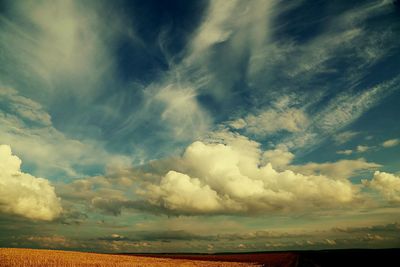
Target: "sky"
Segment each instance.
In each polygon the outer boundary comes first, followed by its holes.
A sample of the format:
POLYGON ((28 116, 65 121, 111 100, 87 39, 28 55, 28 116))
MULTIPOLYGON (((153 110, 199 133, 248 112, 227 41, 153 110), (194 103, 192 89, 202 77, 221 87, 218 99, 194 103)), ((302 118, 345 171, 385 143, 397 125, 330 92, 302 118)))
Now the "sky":
POLYGON ((400 2, 395 0, 322 1, 302 0, 267 0, 75 1, 71 0, 15 1, 1 0, 0 5, 0 246, 111 252, 228 252, 353 248, 400 248, 400 2))

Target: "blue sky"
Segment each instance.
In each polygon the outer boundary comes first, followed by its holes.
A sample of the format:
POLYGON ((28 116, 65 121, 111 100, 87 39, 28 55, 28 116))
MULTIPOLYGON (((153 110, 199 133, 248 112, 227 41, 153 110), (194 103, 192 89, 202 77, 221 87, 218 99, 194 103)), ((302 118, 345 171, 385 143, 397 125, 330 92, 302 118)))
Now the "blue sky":
POLYGON ((105 251, 227 251, 359 247, 398 247, 400 188, 400 108, 400 41, 400 9, 398 1, 308 1, 304 0, 202 1, 59 1, 2 1, 0 7, 0 182, 1 246, 62 248, 105 251))

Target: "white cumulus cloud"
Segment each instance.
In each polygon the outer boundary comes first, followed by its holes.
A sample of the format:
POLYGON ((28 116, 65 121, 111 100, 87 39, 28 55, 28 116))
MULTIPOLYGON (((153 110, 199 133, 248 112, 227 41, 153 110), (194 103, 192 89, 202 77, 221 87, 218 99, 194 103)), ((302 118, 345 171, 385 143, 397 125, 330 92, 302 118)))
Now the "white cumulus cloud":
POLYGON ((216 192, 207 185, 202 185, 199 179, 189 177, 188 175, 173 171, 169 171, 165 177, 163 177, 159 186, 153 186, 149 188, 156 198, 151 201, 154 203, 163 205, 167 208, 173 210, 178 210, 190 212, 217 211, 223 209, 220 203, 220 199, 216 192))
POLYGON ((271 163, 274 168, 278 168, 285 167, 294 159, 294 154, 289 151, 288 150, 286 146, 282 145, 278 145, 275 149, 265 151, 263 155, 265 161, 271 163))
MULTIPOLYGON (((324 175, 306 175, 289 170, 278 171, 269 163, 264 163, 263 153, 259 144, 239 135, 228 136, 226 132, 227 137, 223 143, 210 143, 197 141, 188 146, 180 160, 180 170, 169 170, 165 176, 161 177, 160 181, 147 184, 146 190, 142 190, 142 196, 146 197, 150 203, 174 212, 188 214, 235 213, 249 214, 270 211, 289 211, 327 207, 338 207, 350 203, 357 198, 357 189, 346 179, 334 179, 324 175)), ((286 162, 291 161, 286 157, 286 162)))
POLYGON ((384 172, 376 171, 374 174, 373 179, 369 181, 367 180, 363 180, 364 185, 381 193, 385 199, 391 202, 396 202, 396 203, 400 202, 400 177, 393 174, 384 172))
POLYGON ((0 145, 0 212, 10 213, 26 217, 31 219, 44 220, 52 220, 61 214, 62 209, 59 198, 57 197, 53 186, 45 178, 38 178, 31 175, 20 170, 21 161, 17 156, 12 155, 10 146, 6 145, 0 145))

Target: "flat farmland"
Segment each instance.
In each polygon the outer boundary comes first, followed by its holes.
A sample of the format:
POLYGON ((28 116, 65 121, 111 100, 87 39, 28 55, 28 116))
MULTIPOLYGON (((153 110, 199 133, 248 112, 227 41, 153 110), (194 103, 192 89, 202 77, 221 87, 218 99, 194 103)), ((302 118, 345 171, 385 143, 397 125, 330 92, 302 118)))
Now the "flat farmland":
POLYGON ((192 259, 160 257, 155 257, 131 255, 117 255, 90 253, 63 251, 51 250, 19 249, 0 248, 0 266, 3 267, 7 266, 42 267, 50 267, 58 266, 62 267, 85 266, 95 266, 99 267, 108 266, 154 266, 158 267, 179 266, 193 267, 196 266, 217 267, 232 266, 236 267, 257 266, 261 266, 259 264, 248 262, 237 262, 231 261, 227 262, 221 261, 207 261, 204 259, 200 260, 192 259))
POLYGON ((280 267, 307 267, 370 266, 398 266, 398 257, 400 254, 400 249, 353 249, 310 251, 280 252, 250 253, 224 254, 106 254, 51 250, 7 248, 0 248, 0 267, 7 266, 42 267, 58 266, 63 267, 86 266, 95 266, 99 267, 108 266, 154 266, 158 267, 169 266, 202 266, 209 267, 218 266, 222 267, 227 266, 257 266, 280 267))
POLYGON ((168 258, 180 260, 184 259, 188 259, 198 261, 198 260, 210 262, 211 261, 217 262, 218 261, 229 263, 227 262, 235 263, 239 262, 256 264, 255 266, 285 267, 298 266, 299 258, 299 253, 289 252, 274 252, 272 253, 240 253, 236 254, 232 253, 222 254, 170 254, 148 255, 151 257, 168 258))

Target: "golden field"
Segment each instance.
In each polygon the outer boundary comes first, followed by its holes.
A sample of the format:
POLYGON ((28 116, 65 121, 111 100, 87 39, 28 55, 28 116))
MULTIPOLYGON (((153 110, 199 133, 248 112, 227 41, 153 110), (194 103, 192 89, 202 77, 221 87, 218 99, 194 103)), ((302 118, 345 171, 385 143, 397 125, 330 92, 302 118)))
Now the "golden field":
POLYGON ((189 267, 196 266, 216 267, 233 266, 241 267, 250 266, 261 266, 255 263, 233 262, 211 261, 206 261, 186 259, 177 259, 141 256, 115 255, 92 253, 76 252, 52 250, 19 249, 17 248, 0 248, 0 266, 3 267, 7 266, 42 267, 59 266, 64 267, 87 266, 105 267, 106 266, 158 266, 162 267, 175 266, 185 266, 189 267))

